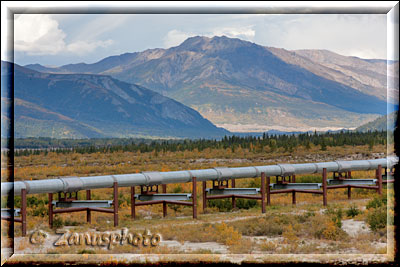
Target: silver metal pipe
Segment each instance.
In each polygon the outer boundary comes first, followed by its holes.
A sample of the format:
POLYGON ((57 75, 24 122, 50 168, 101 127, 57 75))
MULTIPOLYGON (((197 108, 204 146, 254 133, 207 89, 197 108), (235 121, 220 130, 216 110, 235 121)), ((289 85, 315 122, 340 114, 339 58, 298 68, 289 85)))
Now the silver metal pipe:
POLYGON ((192 177, 196 177, 197 181, 222 180, 233 178, 250 178, 259 177, 263 171, 267 176, 305 174, 322 173, 323 168, 326 168, 328 172, 339 171, 343 171, 373 170, 378 168, 378 165, 389 168, 393 167, 398 161, 398 157, 389 157, 387 158, 368 160, 346 161, 323 162, 319 163, 287 164, 270 165, 262 166, 240 167, 234 168, 218 167, 210 169, 161 172, 145 172, 132 174, 110 175, 83 177, 63 177, 52 179, 28 181, 22 181, 1 183, 1 196, 8 195, 14 188, 14 195, 21 195, 21 189, 26 189, 27 194, 51 193, 64 192, 71 192, 83 190, 113 187, 114 180, 117 182, 119 187, 125 187, 146 185, 182 183, 191 181, 192 177))

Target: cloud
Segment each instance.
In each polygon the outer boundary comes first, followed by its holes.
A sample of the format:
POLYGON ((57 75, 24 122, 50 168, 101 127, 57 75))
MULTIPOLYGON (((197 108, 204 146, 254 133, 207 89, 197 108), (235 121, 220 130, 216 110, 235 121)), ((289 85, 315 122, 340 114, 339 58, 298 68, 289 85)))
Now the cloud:
POLYGON ((67 51, 71 52, 75 54, 81 55, 92 52, 97 48, 99 47, 103 47, 104 48, 114 43, 113 42, 112 40, 108 40, 106 41, 98 41, 92 42, 78 41, 70 44, 66 46, 67 51))
POLYGON ((336 15, 332 14, 322 15, 310 14, 312 15, 288 15, 277 20, 271 17, 265 17, 264 23, 257 25, 255 38, 257 42, 268 46, 279 47, 291 50, 302 49, 327 49, 346 56, 355 56, 363 58, 386 58, 386 15, 375 14, 373 15, 336 15))
POLYGON ((213 36, 220 36, 224 35, 228 37, 234 38, 238 38, 246 40, 252 41, 255 36, 255 30, 253 29, 253 25, 248 25, 250 26, 241 27, 237 27, 233 28, 231 27, 217 28, 213 30, 212 35, 213 36))
POLYGON ((75 54, 80 54, 92 52, 99 47, 106 47, 112 44, 112 40, 102 41, 78 41, 67 44, 65 41, 66 35, 59 27, 57 20, 53 19, 49 14, 24 14, 15 17, 14 26, 14 49, 17 51, 25 52, 29 55, 56 55, 62 53, 69 52, 75 54))
POLYGON ((250 41, 252 41, 255 35, 255 31, 252 25, 242 27, 224 27, 214 28, 207 31, 194 33, 192 32, 185 32, 175 29, 168 32, 164 38, 164 47, 171 47, 180 45, 184 41, 190 37, 201 35, 200 36, 212 37, 217 36, 222 36, 224 35, 231 38, 238 38, 250 41))
POLYGON ((175 29, 170 31, 169 31, 164 38, 164 46, 166 47, 170 47, 177 46, 190 37, 196 36, 198 34, 190 33, 186 33, 175 29))

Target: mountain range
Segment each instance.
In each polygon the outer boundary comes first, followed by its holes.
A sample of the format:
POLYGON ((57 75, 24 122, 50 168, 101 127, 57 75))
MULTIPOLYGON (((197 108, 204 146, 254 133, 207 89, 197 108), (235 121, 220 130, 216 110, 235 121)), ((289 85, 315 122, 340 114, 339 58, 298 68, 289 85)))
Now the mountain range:
MULTIPOLYGON (((35 71, 57 74, 90 74, 107 75, 124 82, 147 88, 180 102, 196 110, 204 117, 216 125, 235 132, 258 132, 272 129, 289 131, 355 128, 386 114, 387 96, 386 82, 387 62, 383 60, 367 60, 355 57, 344 56, 325 50, 303 50, 289 51, 284 49, 261 46, 250 42, 224 36, 211 38, 198 36, 189 38, 178 46, 167 49, 154 49, 108 57, 93 64, 78 63, 51 68, 36 64, 24 66, 35 71)), ((394 81, 398 85, 398 77, 391 77, 394 81)), ((398 62, 392 62, 393 66, 398 69, 398 62)), ((394 91, 398 86, 392 86, 394 91)))
MULTIPOLYGON (((181 138, 185 137, 198 138, 206 136, 213 137, 221 137, 230 133, 224 129, 217 127, 203 117, 196 111, 176 101, 141 86, 120 81, 105 75, 89 74, 52 74, 39 72, 6 62, 2 62, 1 70, 2 80, 7 79, 14 73, 14 124, 15 137, 31 137, 78 138, 107 137, 166 137, 181 138)), ((9 98, 6 94, 2 99, 2 104, 9 105, 9 98)), ((2 111, 2 121, 8 121, 2 111)))

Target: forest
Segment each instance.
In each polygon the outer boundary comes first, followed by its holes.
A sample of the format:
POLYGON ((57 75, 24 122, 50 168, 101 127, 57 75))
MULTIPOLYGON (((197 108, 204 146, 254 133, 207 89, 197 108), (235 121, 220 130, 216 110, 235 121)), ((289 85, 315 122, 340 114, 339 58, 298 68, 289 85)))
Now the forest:
POLYGON ((272 152, 280 148, 284 148, 284 152, 292 152, 294 148, 303 147, 309 150, 311 145, 320 147, 320 150, 324 151, 329 147, 352 146, 368 145, 371 150, 374 145, 385 145, 388 141, 387 131, 376 131, 360 132, 340 131, 342 132, 310 133, 292 134, 270 135, 265 133, 261 136, 226 136, 219 140, 213 139, 198 139, 194 140, 186 139, 182 140, 176 139, 171 140, 133 139, 118 139, 114 138, 98 139, 63 139, 41 138, 22 138, 14 140, 15 156, 21 156, 47 154, 49 152, 64 153, 79 153, 81 154, 102 152, 105 153, 117 151, 130 152, 166 152, 189 151, 197 150, 202 151, 206 149, 225 149, 230 148, 234 153, 236 149, 247 149, 252 152, 262 152, 266 146, 272 152))

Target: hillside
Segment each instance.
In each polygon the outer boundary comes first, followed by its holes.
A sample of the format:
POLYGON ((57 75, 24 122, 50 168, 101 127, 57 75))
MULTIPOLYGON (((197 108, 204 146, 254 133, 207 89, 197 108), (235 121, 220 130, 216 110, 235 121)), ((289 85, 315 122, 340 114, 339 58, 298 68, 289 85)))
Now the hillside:
MULTIPOLYGON (((37 72, 15 65, 14 74, 15 120, 15 137, 44 136, 58 138, 124 137, 191 137, 195 138, 206 137, 220 137, 230 133, 225 130, 218 128, 195 111, 176 101, 140 86, 119 81, 108 76, 87 74, 50 74, 37 72)), ((10 74, 7 70, 11 65, 2 61, 2 77, 10 74)), ((2 98, 2 102, 6 103, 7 99, 2 98)))
MULTIPOLYGON (((337 69, 342 56, 331 56, 335 66, 328 66, 326 56, 323 61, 317 56, 301 51, 295 55, 296 60, 288 56, 286 51, 265 47, 238 39, 223 37, 210 38, 204 37, 191 37, 178 46, 167 49, 153 49, 138 53, 128 53, 118 56, 109 57, 93 64, 70 64, 53 69, 45 68, 46 71, 65 73, 96 73, 105 74, 126 82, 138 84, 151 89, 191 107, 218 126, 237 132, 257 132, 273 129, 284 131, 354 128, 386 113, 386 97, 382 78, 386 70, 380 61, 374 62, 363 61, 372 68, 358 77, 352 78, 356 70, 345 72, 337 69)), ((28 66, 40 70, 38 66, 28 66)))
POLYGON ((371 131, 380 131, 384 130, 384 131, 388 130, 388 129, 393 131, 396 124, 398 113, 398 112, 396 111, 389 114, 378 118, 361 126, 356 128, 356 131, 364 132, 371 131))

